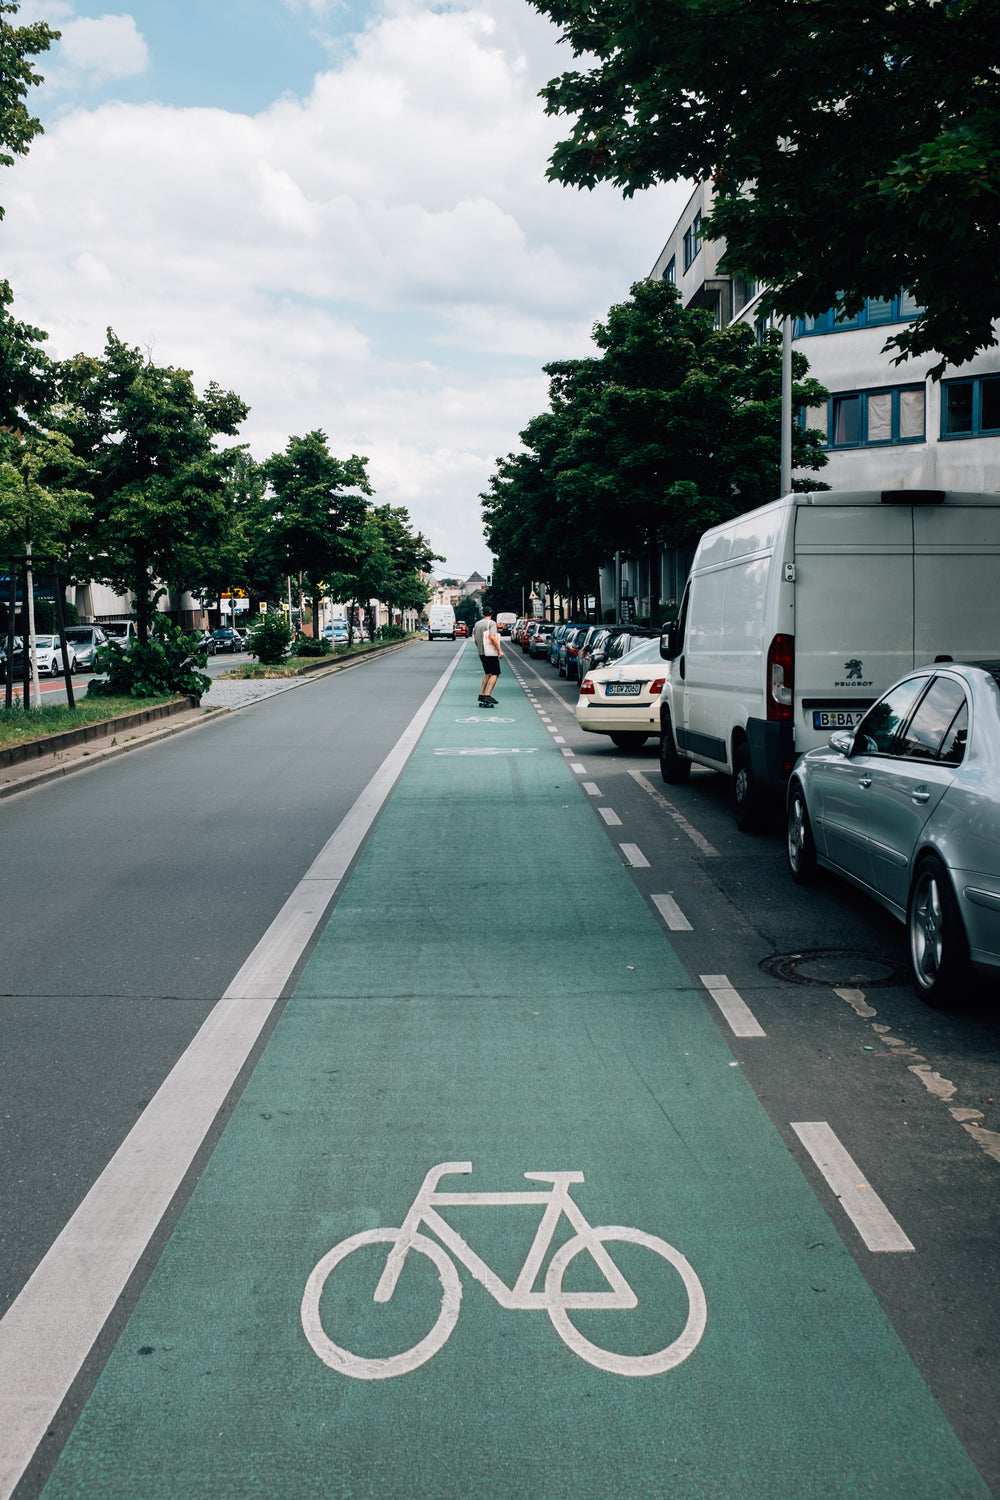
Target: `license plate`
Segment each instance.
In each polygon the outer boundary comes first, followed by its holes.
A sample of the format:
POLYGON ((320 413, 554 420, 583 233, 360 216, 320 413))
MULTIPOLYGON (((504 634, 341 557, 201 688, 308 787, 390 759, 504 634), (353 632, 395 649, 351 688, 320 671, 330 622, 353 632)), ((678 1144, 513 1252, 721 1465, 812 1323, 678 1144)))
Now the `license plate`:
POLYGON ((607 696, 637 696, 641 694, 643 684, 639 682, 608 682, 605 689, 607 696))
POLYGON ((866 710, 862 708, 853 710, 839 709, 813 710, 813 726, 815 730, 828 729, 850 729, 856 727, 863 717, 866 710))

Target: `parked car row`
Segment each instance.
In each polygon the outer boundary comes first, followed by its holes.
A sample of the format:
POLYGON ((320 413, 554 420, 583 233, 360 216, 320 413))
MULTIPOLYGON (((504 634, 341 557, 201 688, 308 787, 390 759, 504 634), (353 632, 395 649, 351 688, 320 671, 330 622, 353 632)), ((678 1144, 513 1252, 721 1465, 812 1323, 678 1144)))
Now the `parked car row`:
MULTIPOLYGON (((97 626, 67 626, 64 633, 67 660, 70 673, 98 670, 97 649, 107 641, 104 630, 97 626)), ((35 653, 39 675, 56 677, 63 674, 64 668, 60 636, 51 634, 37 634, 35 638, 35 653)), ((15 637, 11 674, 19 677, 23 671, 24 649, 23 637, 15 637)), ((0 680, 5 680, 7 669, 7 639, 0 641, 0 680)))

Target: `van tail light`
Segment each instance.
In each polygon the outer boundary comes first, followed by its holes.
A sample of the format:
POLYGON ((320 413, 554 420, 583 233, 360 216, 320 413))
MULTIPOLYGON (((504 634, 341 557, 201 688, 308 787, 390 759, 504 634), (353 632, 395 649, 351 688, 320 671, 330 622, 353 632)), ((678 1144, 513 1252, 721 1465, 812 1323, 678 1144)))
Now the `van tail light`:
POLYGON ((778 634, 773 639, 768 650, 767 663, 767 720, 772 721, 791 720, 793 716, 794 664, 794 636, 778 634))
POLYGON ((595 695, 595 686, 592 680, 587 676, 580 685, 580 695, 595 695))
POLYGON ((648 690, 650 696, 657 696, 662 692, 666 678, 661 677, 652 681, 648 690))

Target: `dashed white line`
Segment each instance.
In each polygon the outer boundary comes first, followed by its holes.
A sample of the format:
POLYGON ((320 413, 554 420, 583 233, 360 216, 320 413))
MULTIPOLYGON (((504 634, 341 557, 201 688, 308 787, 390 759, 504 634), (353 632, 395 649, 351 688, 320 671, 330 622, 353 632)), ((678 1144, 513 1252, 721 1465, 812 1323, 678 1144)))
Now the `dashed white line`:
POLYGON ((598 812, 608 826, 621 826, 621 819, 613 809, 606 807, 599 807, 598 812))
POLYGON ((621 843, 619 846, 629 865, 634 868, 650 868, 650 863, 636 844, 632 843, 621 843))
POLYGON ((766 1034, 745 1002, 732 985, 726 975, 701 975, 701 980, 724 1016, 734 1034, 740 1037, 764 1037, 766 1034))
POLYGON ((693 931, 692 925, 681 910, 673 896, 669 894, 654 894, 650 898, 671 931, 693 931))
POLYGON ((595 797, 601 796, 600 790, 596 783, 590 782, 585 782, 583 785, 583 789, 587 794, 588 796, 595 797))
POLYGON ((571 771, 579 775, 586 775, 586 768, 582 763, 576 762, 571 762, 570 767, 571 771))
POLYGON ((827 1122, 792 1122, 791 1126, 858 1231, 867 1248, 875 1252, 915 1251, 915 1247, 839 1140, 827 1122))
POLYGON ((571 758, 575 753, 572 749, 568 748, 563 748, 560 752, 564 757, 571 758))
POLYGON ((641 772, 633 770, 628 773, 651 797, 653 801, 668 814, 706 856, 717 856, 718 852, 702 834, 690 824, 686 818, 664 797, 656 789, 641 772))
POLYGON ((563 745, 567 743, 564 737, 558 734, 554 734, 554 743, 563 745))

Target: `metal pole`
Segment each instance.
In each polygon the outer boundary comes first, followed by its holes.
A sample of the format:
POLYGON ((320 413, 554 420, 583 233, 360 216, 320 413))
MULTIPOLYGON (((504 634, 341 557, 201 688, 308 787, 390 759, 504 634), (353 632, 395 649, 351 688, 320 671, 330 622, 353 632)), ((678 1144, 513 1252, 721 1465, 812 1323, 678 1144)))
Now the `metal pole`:
POLYGON ((782 326, 781 418, 781 455, 780 494, 784 496, 792 492, 792 373, 791 362, 792 329, 791 318, 785 317, 782 326))
MULTIPOLYGON (((75 708, 75 700, 65 635, 65 621, 63 603, 57 570, 53 569, 52 577, 57 630, 59 636, 68 706, 71 710, 75 708)), ((96 670, 97 665, 95 657, 94 666, 96 670)))
POLYGON ((33 699, 37 707, 41 708, 41 696, 38 675, 33 591, 32 558, 30 534, 26 540, 26 562, 25 566, 28 633, 31 671, 31 683, 28 707, 33 699))

